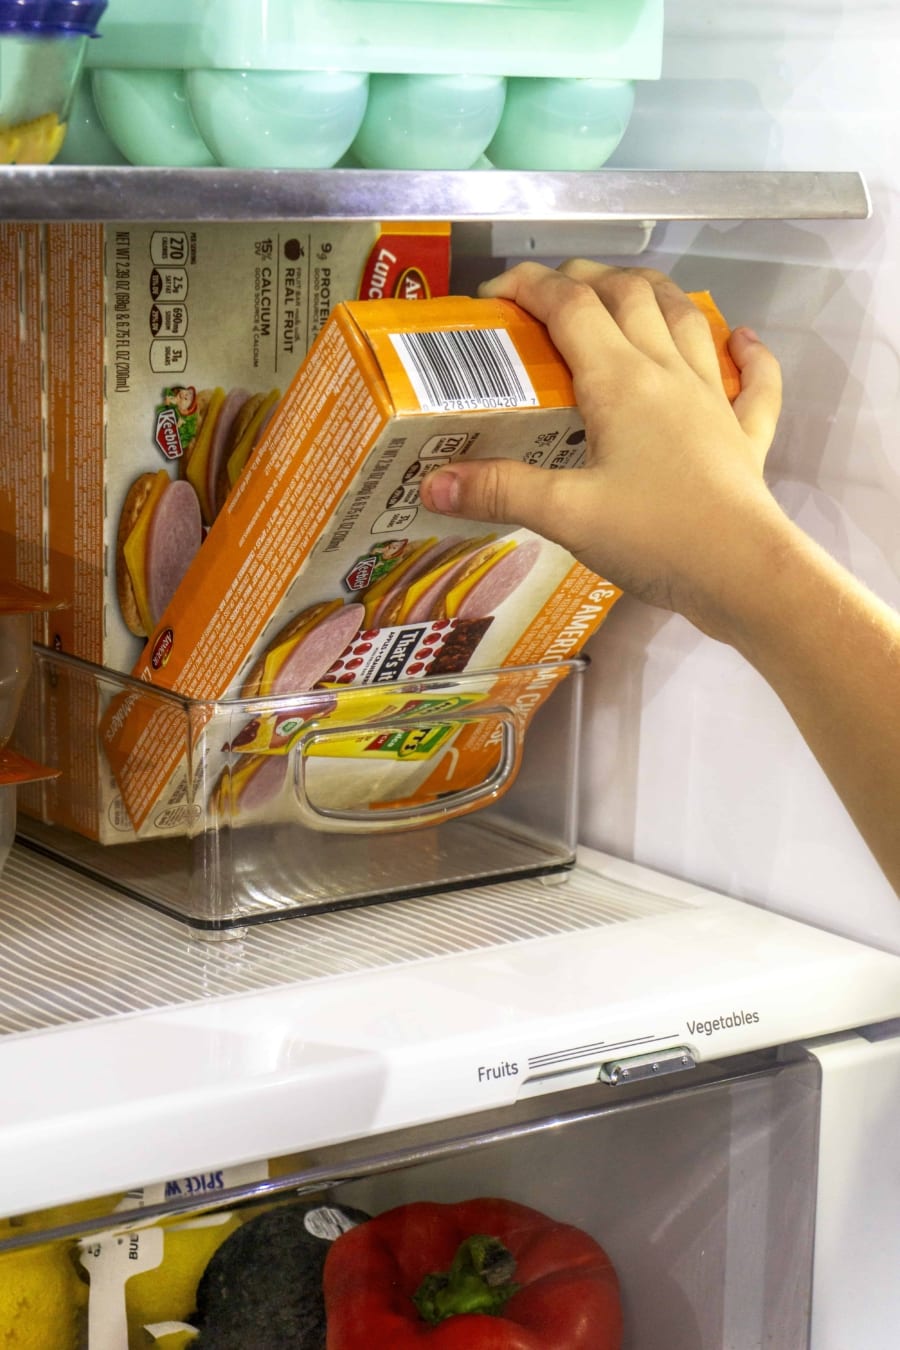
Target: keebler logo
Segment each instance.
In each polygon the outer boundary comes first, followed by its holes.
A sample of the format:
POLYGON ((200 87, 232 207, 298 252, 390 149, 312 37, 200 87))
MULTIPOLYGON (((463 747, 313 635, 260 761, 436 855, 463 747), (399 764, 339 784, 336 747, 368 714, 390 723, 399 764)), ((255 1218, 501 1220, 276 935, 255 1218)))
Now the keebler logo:
POLYGON ((171 460, 181 458, 184 453, 178 433, 178 422, 175 410, 171 407, 158 410, 155 433, 155 441, 165 457, 171 460))
POLYGON ((166 628, 159 636, 154 644, 151 656, 151 664, 153 669, 157 670, 166 665, 172 650, 174 641, 174 634, 172 628, 166 628))
POLYGON ((351 591, 363 590, 368 586, 377 561, 375 556, 369 555, 359 560, 344 578, 344 586, 351 591))
POLYGON ((401 299, 414 300, 429 298, 430 294, 427 281, 423 273, 417 267, 409 267, 402 273, 397 282, 394 292, 394 296, 401 299))

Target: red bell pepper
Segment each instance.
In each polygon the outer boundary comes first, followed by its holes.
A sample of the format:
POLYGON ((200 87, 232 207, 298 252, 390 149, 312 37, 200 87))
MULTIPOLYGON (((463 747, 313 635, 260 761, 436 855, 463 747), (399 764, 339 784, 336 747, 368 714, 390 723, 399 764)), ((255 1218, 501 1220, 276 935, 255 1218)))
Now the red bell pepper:
POLYGON ((419 1202, 397 1207, 342 1234, 329 1249, 323 1279, 329 1350, 621 1350, 622 1318, 617 1277, 608 1256, 593 1238, 574 1226, 559 1223, 533 1209, 501 1199, 484 1198, 449 1204, 419 1202))

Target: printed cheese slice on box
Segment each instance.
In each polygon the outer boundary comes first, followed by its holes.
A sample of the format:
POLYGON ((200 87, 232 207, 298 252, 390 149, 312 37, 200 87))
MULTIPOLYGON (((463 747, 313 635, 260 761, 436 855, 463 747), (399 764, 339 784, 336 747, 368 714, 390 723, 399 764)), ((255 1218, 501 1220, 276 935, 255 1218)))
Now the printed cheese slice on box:
MULTIPOLYGON (((521 529, 486 537, 483 524, 434 516, 421 503, 418 486, 430 468, 464 457, 510 457, 551 468, 579 468, 585 457, 585 431, 575 404, 570 374, 541 324, 509 301, 455 297, 432 301, 351 302, 337 307, 279 405, 257 452, 231 494, 153 633, 134 672, 138 678, 200 701, 257 693, 260 662, 271 689, 282 655, 272 656, 294 619, 322 606, 322 627, 303 619, 303 680, 295 692, 340 690, 340 681, 328 678, 341 654, 328 645, 338 626, 343 643, 378 641, 384 646, 383 679, 398 680, 412 673, 479 671, 557 661, 575 654, 606 617, 619 592, 560 547, 521 529), (438 651, 424 661, 422 625, 445 625, 438 651), (394 567, 397 585, 389 609, 382 606, 394 567), (412 565, 428 554, 431 565, 421 572, 412 565), (444 542, 444 556, 429 552, 444 542)), ((149 700, 135 700, 126 718, 119 709, 103 727, 106 750, 134 827, 142 830, 185 753, 182 734, 168 735, 172 719, 154 717, 149 700)), ((466 770, 466 728, 453 743, 466 770)), ((250 741, 271 748, 280 737, 250 741)), ((219 765, 207 764, 208 780, 219 765)))

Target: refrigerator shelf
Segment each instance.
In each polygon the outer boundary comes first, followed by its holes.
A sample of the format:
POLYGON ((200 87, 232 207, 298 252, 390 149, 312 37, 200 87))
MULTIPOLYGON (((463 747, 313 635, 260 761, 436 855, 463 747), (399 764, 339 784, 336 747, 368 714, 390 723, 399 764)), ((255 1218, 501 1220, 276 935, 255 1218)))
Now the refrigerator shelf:
POLYGON ((399 219, 410 220, 449 220, 461 224, 491 221, 581 222, 648 222, 670 220, 866 219, 871 211, 864 178, 856 172, 603 170, 583 172, 362 170, 338 169, 306 171, 43 166, 0 168, 0 219, 8 221, 339 220, 399 219))
POLYGON ((468 888, 391 905, 309 915, 300 923, 253 926, 241 937, 213 944, 194 936, 180 923, 20 843, 16 845, 0 883, 0 1037, 125 1015, 180 1007, 198 1002, 449 957, 525 941, 563 936, 673 912, 680 908, 673 900, 609 880, 600 890, 590 874, 575 873, 564 886, 558 876, 468 888))
POLYGON ((685 1046, 701 1065, 885 1020, 900 1014, 900 958, 610 857, 582 849, 576 867, 552 883, 533 879, 288 921, 215 945, 190 939, 183 926, 45 856, 17 846, 0 883, 2 948, 0 1068, 5 1090, 0 1123, 0 1215, 32 1210, 196 1172, 458 1118, 593 1084, 607 1061, 685 1046))

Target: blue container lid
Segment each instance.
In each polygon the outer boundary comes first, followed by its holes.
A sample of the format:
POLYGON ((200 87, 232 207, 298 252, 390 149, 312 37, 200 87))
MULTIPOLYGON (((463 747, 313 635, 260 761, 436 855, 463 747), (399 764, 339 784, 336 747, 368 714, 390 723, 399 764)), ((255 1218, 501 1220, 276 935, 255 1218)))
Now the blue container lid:
POLYGON ((0 34, 76 36, 94 36, 97 24, 107 6, 107 0, 0 0, 0 34))

